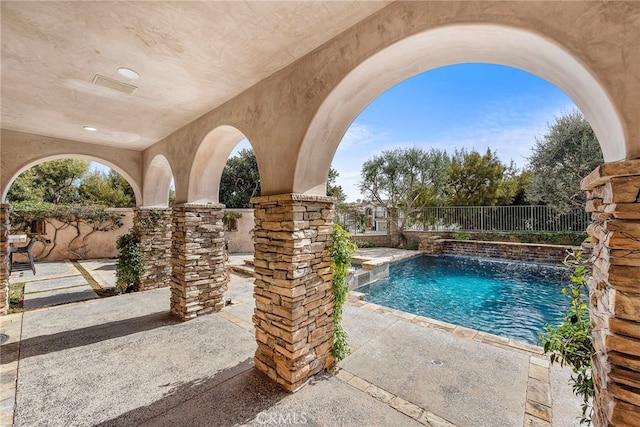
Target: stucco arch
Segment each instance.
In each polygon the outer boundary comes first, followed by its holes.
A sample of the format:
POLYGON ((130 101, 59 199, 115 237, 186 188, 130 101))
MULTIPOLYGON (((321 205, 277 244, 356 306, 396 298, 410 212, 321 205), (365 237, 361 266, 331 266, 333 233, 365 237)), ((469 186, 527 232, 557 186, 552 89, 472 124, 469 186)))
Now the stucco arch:
POLYGON ((409 36, 376 52, 353 68, 333 89, 320 106, 308 128, 298 153, 294 181, 294 193, 325 195, 327 173, 336 150, 348 127, 362 110, 380 94, 392 86, 417 74, 443 66, 474 62, 506 65, 532 73, 558 86, 574 101, 590 123, 599 140, 606 163, 626 159, 625 133, 618 113, 609 96, 593 74, 568 51, 552 40, 532 32, 508 26, 488 24, 461 24, 439 27, 409 36))
POLYGON ((49 161, 65 159, 77 159, 97 162, 107 166, 119 173, 130 185, 133 189, 136 201, 136 205, 140 205, 142 198, 142 194, 139 186, 133 178, 124 170, 117 165, 105 159, 99 157, 80 154, 68 153, 70 154, 65 154, 51 155, 34 160, 19 168, 8 181, 2 193, 2 201, 6 200, 9 189, 17 177, 24 172, 32 167, 49 161))
POLYGON ((221 125, 209 132, 203 139, 196 151, 191 167, 189 176, 188 197, 188 203, 208 203, 206 202, 218 203, 219 199, 219 190, 220 182, 223 170, 229 156, 235 147, 245 136, 240 130, 233 126, 227 125, 221 125))
POLYGON ((145 170, 143 190, 143 201, 145 207, 168 207, 171 181, 173 177, 171 165, 165 156, 157 153, 149 163, 145 170))

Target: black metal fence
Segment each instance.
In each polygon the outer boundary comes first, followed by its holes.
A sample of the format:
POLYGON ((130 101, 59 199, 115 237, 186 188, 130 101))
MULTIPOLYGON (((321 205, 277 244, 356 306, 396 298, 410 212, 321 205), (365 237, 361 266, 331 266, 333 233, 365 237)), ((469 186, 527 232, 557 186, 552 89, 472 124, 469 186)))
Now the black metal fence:
MULTIPOLYGON (((412 216, 406 221, 405 230, 416 231, 434 231, 507 232, 550 232, 585 231, 590 222, 590 215, 582 209, 577 209, 562 213, 549 206, 528 206, 480 206, 458 207, 429 207, 412 216)), ((352 234, 388 234, 388 218, 372 218, 362 213, 350 211, 337 213, 337 222, 352 234)))
POLYGON ((584 231, 590 222, 590 215, 582 209, 576 209, 563 214, 550 206, 471 206, 469 207, 433 207, 425 208, 418 214, 408 220, 406 229, 424 231, 464 231, 527 232, 551 232, 584 231))

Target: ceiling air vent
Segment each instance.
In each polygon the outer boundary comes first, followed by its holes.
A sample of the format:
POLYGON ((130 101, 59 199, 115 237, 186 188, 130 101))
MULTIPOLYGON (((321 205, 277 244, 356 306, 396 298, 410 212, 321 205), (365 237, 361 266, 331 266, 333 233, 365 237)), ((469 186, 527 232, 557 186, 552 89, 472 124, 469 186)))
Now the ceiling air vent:
POLYGON ((130 95, 134 93, 137 88, 136 86, 131 85, 124 83, 119 82, 101 75, 96 74, 94 77, 92 82, 97 85, 112 89, 120 92, 125 93, 130 95))

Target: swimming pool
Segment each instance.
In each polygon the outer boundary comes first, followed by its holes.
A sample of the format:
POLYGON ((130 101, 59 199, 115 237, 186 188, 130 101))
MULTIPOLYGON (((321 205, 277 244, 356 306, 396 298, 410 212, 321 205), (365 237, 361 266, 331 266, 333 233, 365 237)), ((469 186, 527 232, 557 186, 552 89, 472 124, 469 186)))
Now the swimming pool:
POLYGON ((389 277, 357 289, 365 294, 365 300, 381 305, 478 330, 535 344, 538 332, 542 332, 546 323, 556 324, 570 302, 567 296, 562 295, 561 288, 569 282, 560 266, 481 258, 445 255, 441 256, 422 256, 406 261, 390 265, 389 277))

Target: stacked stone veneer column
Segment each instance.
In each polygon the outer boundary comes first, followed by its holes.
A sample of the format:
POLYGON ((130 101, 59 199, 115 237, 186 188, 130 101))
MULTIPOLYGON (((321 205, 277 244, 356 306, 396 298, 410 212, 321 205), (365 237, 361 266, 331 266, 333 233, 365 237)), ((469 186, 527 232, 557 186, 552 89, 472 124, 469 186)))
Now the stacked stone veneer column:
POLYGON ((171 208, 149 208, 143 207, 135 209, 134 214, 134 225, 139 231, 140 247, 143 254, 146 267, 144 273, 140 279, 138 287, 141 291, 169 286, 171 282, 171 240, 172 212, 171 208))
POLYGON ((171 281, 171 313, 184 321, 198 316, 220 310, 224 306, 223 293, 226 289, 229 279, 224 243, 223 221, 224 204, 183 204, 173 207, 171 262, 172 266, 171 281))
POLYGON ((10 226, 10 220, 9 218, 11 206, 7 204, 0 204, 0 315, 8 314, 9 304, 8 300, 9 288, 9 273, 8 269, 9 247, 9 243, 8 239, 10 226))
POLYGON ((592 212, 593 223, 588 229, 593 245, 592 259, 593 265, 593 276, 590 280, 591 306, 591 315, 594 337, 593 375, 596 389, 594 426, 638 425, 640 421, 640 159, 602 165, 582 181, 582 187, 588 195, 587 211, 592 212))
POLYGON ((335 198, 292 194, 285 194, 253 198, 255 217, 254 237, 255 241, 255 310, 253 318, 258 346, 255 356, 256 367, 289 391, 296 391, 307 379, 334 364, 330 353, 333 343, 333 298, 331 260, 329 250, 332 244, 335 198))

